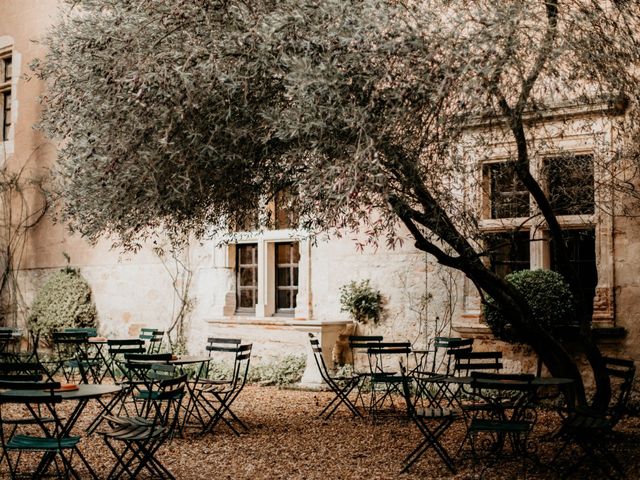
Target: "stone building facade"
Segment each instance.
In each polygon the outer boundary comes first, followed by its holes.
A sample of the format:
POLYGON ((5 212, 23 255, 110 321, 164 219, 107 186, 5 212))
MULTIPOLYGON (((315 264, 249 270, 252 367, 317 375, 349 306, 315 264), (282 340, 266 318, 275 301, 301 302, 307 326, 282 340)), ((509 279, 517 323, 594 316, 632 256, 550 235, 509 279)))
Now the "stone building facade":
MULTIPOLYGON (((390 340, 409 340, 421 347, 434 332, 453 333, 493 341, 481 317, 478 297, 464 278, 436 265, 408 240, 395 250, 356 250, 357 238, 321 240, 313 244, 287 226, 249 236, 234 245, 218 245, 215 240, 195 241, 180 259, 187 268, 179 269, 171 258, 160 259, 149 246, 134 255, 111 250, 109 238, 92 246, 47 217, 27 236, 19 278, 27 309, 48 273, 67 265, 64 254, 70 255, 72 266, 79 267, 93 289, 103 334, 110 336, 136 335, 142 326, 169 328, 181 303, 178 292, 186 286, 192 307, 187 317, 188 346, 191 353, 201 351, 208 336, 221 335, 253 341, 257 358, 264 360, 289 353, 305 353, 308 330, 321 334, 329 352, 340 335, 354 329, 346 313, 340 311, 339 288, 351 280, 370 279, 386 299, 385 319, 377 326, 358 326, 360 333, 380 333, 390 340)), ((40 116, 38 97, 44 94, 42 83, 31 76, 30 63, 45 53, 36 41, 56 18, 56 0, 4 0, 0 4, 0 92, 2 120, 0 163, 12 169, 24 166, 26 175, 45 176, 55 161, 55 146, 33 128, 40 116)), ((638 274, 640 263, 637 221, 632 218, 607 215, 597 209, 563 216, 562 222, 576 232, 587 232, 592 265, 597 269, 593 320, 610 349, 640 358, 640 313, 635 300, 640 292, 638 274)), ((533 167, 538 172, 545 160, 567 150, 578 156, 598 155, 598 149, 616 147, 618 140, 615 127, 616 114, 604 104, 550 111, 548 120, 573 123, 572 133, 555 140, 552 133, 545 151, 540 152, 533 167), (599 126, 598 138, 583 133, 582 123, 588 121, 599 126)), ((471 161, 480 156, 485 160, 476 167, 479 185, 508 157, 509 144, 493 144, 491 158, 475 154, 474 135, 490 127, 479 123, 471 128, 468 143, 460 147, 471 161)), ((522 232, 528 248, 525 260, 530 268, 550 268, 545 228, 529 223, 522 232)), ((482 191, 465 192, 465 200, 487 210, 480 226, 486 231, 498 234, 523 218, 492 215, 490 201, 482 191)), ((516 370, 523 361, 527 369, 532 361, 514 350, 506 364, 516 370)))

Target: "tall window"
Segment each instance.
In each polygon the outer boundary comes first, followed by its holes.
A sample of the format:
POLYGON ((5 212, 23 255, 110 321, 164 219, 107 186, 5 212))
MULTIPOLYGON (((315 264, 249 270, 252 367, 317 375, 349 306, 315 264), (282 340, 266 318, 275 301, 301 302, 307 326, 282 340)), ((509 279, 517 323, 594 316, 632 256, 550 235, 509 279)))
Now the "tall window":
POLYGON ((594 214, 594 170, 593 159, 591 155, 577 155, 575 156, 565 156, 546 159, 544 167, 548 185, 549 199, 556 215, 594 214))
POLYGON ((530 240, 528 231, 517 231, 491 234, 487 234, 485 243, 488 254, 490 268, 493 272, 502 277, 519 270, 525 270, 530 268, 530 240))
MULTIPOLYGON (((530 213, 529 194, 518 178, 512 161, 491 161, 482 165, 483 190, 481 227, 484 231, 483 243, 486 262, 493 272, 502 277, 514 271, 526 269, 548 269, 557 270, 556 248, 550 236, 546 222, 534 209, 530 213)), ((585 315, 592 316, 596 289, 602 286, 598 281, 594 220, 592 216, 595 212, 595 183, 597 179, 594 163, 594 156, 590 153, 574 153, 569 152, 531 158, 531 171, 545 192, 555 213, 559 218, 563 231, 563 239, 568 249, 568 259, 577 276, 585 315)))
POLYGON ((254 312, 258 296, 258 251, 257 244, 238 244, 236 250, 236 265, 237 263, 236 273, 237 310, 240 312, 254 312))
POLYGON ((12 63, 12 57, 8 54, 4 54, 4 56, 0 55, 0 141, 8 140, 9 136, 9 132, 11 125, 11 105, 12 99, 11 84, 13 72, 12 63))
POLYGON ((276 312, 285 313, 293 313, 296 306, 296 297, 298 292, 299 250, 299 245, 296 241, 295 242, 279 243, 275 244, 276 266, 276 312))
MULTIPOLYGON (((573 229, 564 231, 563 236, 569 252, 569 261, 577 277, 578 282, 582 295, 581 301, 584 302, 584 310, 590 318, 593 307, 593 301, 598 280, 595 250, 595 231, 592 227, 585 229, 573 229)), ((556 259, 552 256, 550 266, 552 270, 556 270, 556 259)))
POLYGON ((514 162, 506 162, 490 163, 484 165, 483 174, 485 181, 486 188, 488 188, 488 198, 490 206, 490 218, 495 219, 529 217, 529 193, 517 176, 514 166, 514 162))

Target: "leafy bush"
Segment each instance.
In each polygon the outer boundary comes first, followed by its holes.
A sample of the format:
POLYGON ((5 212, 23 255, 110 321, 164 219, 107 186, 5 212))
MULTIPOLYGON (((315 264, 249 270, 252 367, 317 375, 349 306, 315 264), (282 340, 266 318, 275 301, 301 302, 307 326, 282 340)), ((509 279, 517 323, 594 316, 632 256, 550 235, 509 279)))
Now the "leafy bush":
MULTIPOLYGON (((208 363, 207 378, 214 380, 224 380, 232 378, 233 374, 233 362, 226 362, 213 360, 208 363)), ((192 373, 196 373, 197 369, 193 368, 192 373)), ((189 370, 185 368, 185 372, 189 370)))
POLYGON ((66 268, 49 276, 43 287, 37 294, 28 319, 29 330, 40 334, 40 338, 46 341, 50 341, 53 332, 65 328, 97 327, 97 310, 92 299, 90 286, 77 270, 70 268, 66 268))
MULTIPOLYGON (((525 298, 537 322, 546 330, 553 332, 556 326, 575 324, 575 306, 573 296, 568 285, 559 273, 548 270, 521 270, 508 275, 504 278, 515 287, 525 298)), ((500 310, 494 300, 489 297, 483 308, 485 318, 493 333, 500 339, 512 342, 521 341, 509 321, 509 316, 500 310)))
POLYGON ((284 386, 293 384, 300 381, 304 372, 306 365, 306 356, 302 355, 287 355, 271 363, 263 365, 259 365, 252 369, 250 373, 250 380, 253 382, 259 382, 265 385, 271 385, 284 386))
POLYGON ((340 295, 341 311, 347 311, 355 321, 366 324, 369 320, 374 323, 378 323, 381 317, 383 305, 383 301, 381 293, 370 285, 369 280, 364 280, 360 282, 353 281, 340 287, 340 295))

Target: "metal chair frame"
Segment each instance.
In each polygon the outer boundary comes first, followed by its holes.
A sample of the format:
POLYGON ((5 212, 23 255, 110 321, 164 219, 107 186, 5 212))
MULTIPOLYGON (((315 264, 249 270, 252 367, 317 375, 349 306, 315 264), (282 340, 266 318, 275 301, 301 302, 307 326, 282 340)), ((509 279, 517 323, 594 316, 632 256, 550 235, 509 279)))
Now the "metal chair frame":
POLYGON ((410 342, 380 342, 374 346, 370 346, 367 351, 368 355, 371 378, 371 390, 370 413, 375 416, 380 408, 384 406, 385 401, 389 399, 392 407, 394 406, 393 399, 393 394, 396 393, 402 396, 401 385, 402 379, 398 374, 398 370, 390 370, 385 364, 386 359, 392 358, 397 359, 400 366, 406 367, 411 353, 411 346, 410 342), (382 395, 378 397, 377 392, 382 391, 382 395))
POLYGON ((405 367, 401 364, 402 391, 407 407, 409 416, 417 426, 423 436, 421 441, 404 459, 401 473, 405 473, 419 458, 431 448, 435 450, 450 471, 455 474, 456 470, 454 461, 441 443, 439 439, 453 423, 458 418, 455 412, 447 408, 442 408, 435 406, 427 408, 419 407, 421 392, 425 391, 428 385, 420 385, 427 380, 423 377, 413 377, 407 376, 405 367), (417 384, 412 390, 412 382, 417 384))
POLYGON ((624 468, 622 464, 608 446, 608 442, 615 427, 628 411, 628 403, 632 390, 636 369, 634 362, 630 360, 610 357, 603 357, 605 364, 606 371, 610 378, 614 392, 608 407, 605 412, 594 412, 581 410, 574 408, 570 405, 569 413, 564 419, 557 437, 564 441, 552 459, 552 464, 556 464, 561 455, 570 444, 576 444, 583 453, 574 463, 565 469, 563 476, 567 476, 577 471, 579 466, 587 461, 593 462, 602 472, 605 476, 609 475, 611 467, 620 477, 625 477, 624 468))
POLYGON ((334 376, 330 374, 323 357, 319 341, 312 333, 309 333, 311 346, 316 364, 323 380, 330 388, 335 395, 332 399, 323 409, 318 416, 328 419, 332 416, 340 405, 345 405, 354 417, 363 417, 355 405, 348 397, 349 393, 357 386, 360 381, 360 375, 342 376, 334 376))
MULTIPOLYGON (((64 428, 55 408, 63 399, 60 395, 55 394, 54 390, 60 388, 60 382, 50 382, 46 383, 36 382, 31 383, 22 381, 16 382, 0 381, 0 389, 18 390, 23 393, 16 395, 0 395, 0 440, 3 451, 3 458, 7 457, 11 479, 18 478, 18 466, 20 455, 13 464, 10 458, 11 452, 34 451, 43 452, 43 456, 33 473, 33 478, 41 478, 58 455, 61 459, 66 479, 70 475, 79 480, 86 477, 81 476, 72 465, 72 457, 74 453, 79 457, 93 479, 98 479, 97 475, 80 451, 77 446, 80 441, 80 437, 70 435, 64 428), (3 425, 12 423, 6 422, 1 408, 6 404, 23 405, 32 416, 35 424, 42 430, 43 436, 16 434, 15 427, 7 437, 4 431, 3 425), (29 392, 44 390, 49 391, 50 395, 34 395, 29 392), (47 412, 47 418, 41 418, 42 409, 47 412), (65 455, 64 451, 71 451, 69 458, 65 455)), ((59 468, 56 462, 57 473, 60 474, 59 468)))
POLYGON ((147 346, 146 353, 153 354, 160 353, 162 349, 162 345, 164 337, 165 332, 161 330, 155 328, 143 327, 140 331, 139 338, 143 340, 147 346))
POLYGON ((201 409, 198 413, 203 420, 202 414, 208 415, 208 420, 203 422, 204 424, 203 433, 212 432, 221 421, 231 429, 236 435, 240 435, 241 431, 234 425, 237 424, 243 432, 248 431, 248 427, 233 411, 231 407, 244 388, 248 375, 252 348, 252 344, 245 344, 237 347, 234 373, 232 384, 216 384, 210 385, 199 391, 196 401, 198 405, 201 409))
POLYGON ((356 386, 357 395, 355 403, 360 402, 365 410, 370 410, 371 404, 367 405, 362 394, 362 390, 367 386, 371 389, 371 372, 370 368, 362 371, 358 366, 358 355, 361 351, 366 357, 366 364, 369 368, 369 362, 368 351, 369 347, 374 347, 380 344, 383 340, 383 336, 377 335, 351 335, 348 339, 351 355, 351 362, 352 372, 360 376, 361 380, 356 386))
POLYGON ((154 393, 150 401, 150 407, 147 411, 147 417, 105 417, 112 430, 101 432, 104 441, 116 459, 116 463, 108 476, 112 480, 126 474, 131 478, 137 478, 143 470, 147 470, 152 478, 163 479, 175 479, 174 475, 160 462, 156 455, 158 450, 172 435, 178 423, 180 407, 186 387, 187 375, 182 375, 175 378, 165 379, 155 382, 154 393), (121 441, 125 447, 119 452, 115 445, 121 441))

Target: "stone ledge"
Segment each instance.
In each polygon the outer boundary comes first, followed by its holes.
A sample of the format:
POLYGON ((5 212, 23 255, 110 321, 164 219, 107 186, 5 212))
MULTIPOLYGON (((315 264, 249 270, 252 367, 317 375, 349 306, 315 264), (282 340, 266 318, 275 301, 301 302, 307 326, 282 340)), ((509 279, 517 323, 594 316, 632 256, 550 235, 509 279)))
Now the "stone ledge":
POLYGON ((286 317, 271 317, 261 318, 245 316, 235 316, 231 317, 207 319, 204 321, 209 324, 225 325, 272 326, 301 327, 299 328, 312 327, 316 328, 326 326, 338 326, 352 324, 353 320, 310 320, 298 318, 286 317))
POLYGON ((593 328, 592 332, 594 337, 597 341, 616 341, 621 340, 627 336, 627 330, 623 327, 602 327, 598 328, 593 328))
MULTIPOLYGON (((596 341, 601 342, 613 342, 621 340, 627 336, 627 330, 623 327, 612 327, 596 326, 591 330, 596 341)), ((493 335, 489 327, 485 325, 459 325, 453 324, 452 330, 466 337, 479 338, 493 338, 493 335)), ((560 335, 566 338, 570 338, 577 333, 573 330, 578 327, 564 327, 560 333, 560 335)))
POLYGON ((493 335, 490 329, 487 325, 479 324, 474 325, 462 324, 452 324, 452 330, 458 333, 467 337, 480 338, 491 338, 493 335))

